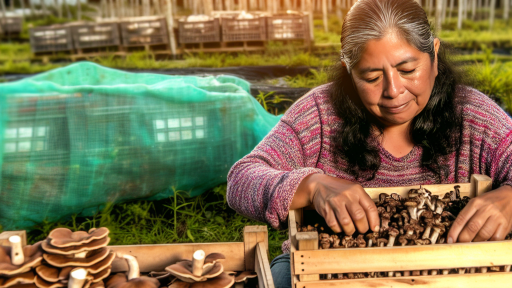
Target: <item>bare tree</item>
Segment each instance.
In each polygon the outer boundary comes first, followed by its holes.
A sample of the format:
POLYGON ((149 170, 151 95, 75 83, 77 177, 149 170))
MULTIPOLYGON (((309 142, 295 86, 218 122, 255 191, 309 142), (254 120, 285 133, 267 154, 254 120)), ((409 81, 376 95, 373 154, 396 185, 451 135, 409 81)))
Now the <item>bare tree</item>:
POLYGON ((82 11, 81 0, 76 0, 77 17, 78 21, 81 21, 82 19, 82 11))
POLYGON ((308 18, 309 26, 310 40, 313 41, 314 41, 314 35, 313 31, 314 27, 313 22, 313 5, 312 1, 314 0, 306 0, 305 7, 306 7, 305 12, 306 10, 309 14, 308 13, 309 19, 308 18))
POLYGON ((173 15, 173 5, 171 4, 171 0, 166 0, 167 11, 167 22, 168 26, 169 40, 171 52, 172 55, 176 55, 176 45, 174 33, 174 29, 173 24, 174 24, 173 15))
POLYGON ((54 0, 54 5, 57 10, 58 16, 60 18, 62 18, 62 7, 60 3, 59 4, 59 0, 54 0))
POLYGON ((455 2, 454 0, 450 0, 450 11, 449 18, 451 19, 453 18, 454 2, 455 2))
POLYGON ((284 0, 284 10, 290 10, 291 8, 291 4, 290 0, 284 0))
POLYGON ((463 0, 459 0, 458 7, 458 14, 457 29, 461 30, 460 29, 462 28, 463 14, 464 5, 465 1, 463 0))
POLYGON ((203 0, 203 10, 205 15, 211 16, 212 14, 213 7, 212 4, 212 0, 203 0))
MULTIPOLYGON (((24 0, 19 0, 20 4, 22 18, 26 17, 25 16, 25 5, 24 0)), ((13 2, 14 2, 14 0, 10 0, 13 2)))
POLYGON ((489 26, 490 30, 492 30, 494 22, 495 14, 495 12, 496 0, 491 0, 490 3, 490 11, 489 26))
POLYGON ((470 18, 474 21, 476 18, 476 11, 477 1, 475 0, 471 0, 471 9, 472 13, 471 14, 472 18, 470 18))
POLYGON ((324 31, 327 32, 328 32, 328 15, 327 8, 328 8, 327 4, 327 0, 322 0, 322 13, 323 17, 324 31))
POLYGON ((444 0, 443 2, 442 17, 442 22, 445 23, 447 18, 446 15, 447 17, 447 12, 448 0, 444 0))
POLYGON ((447 0, 436 0, 435 19, 435 29, 438 34, 441 31, 442 27, 442 14, 443 2, 447 0))
POLYGON ((342 5, 342 0, 336 0, 336 5, 335 3, 336 9, 336 13, 338 18, 341 24, 342 22, 343 24, 343 20, 342 5))
POLYGON ((114 2, 113 0, 109 0, 109 6, 110 14, 110 18, 115 18, 115 13, 114 2))
POLYGON ((150 1, 148 0, 142 0, 143 16, 149 16, 150 14, 150 1))
MULTIPOLYGON (((5 2, 2 0, 0 0, 0 5, 2 16, 1 20, 0 25, 2 24, 6 16, 6 11, 5 2)), ((1 31, 1 26, 0 29, 1 31)))
POLYGON ((510 2, 512 1, 508 0, 504 0, 504 8, 503 12, 504 10, 503 19, 506 21, 508 21, 509 17, 510 9, 510 2))
POLYGON ((72 19, 72 17, 68 2, 67 0, 63 0, 64 4, 64 9, 66 10, 66 14, 68 15, 66 15, 68 20, 72 19))

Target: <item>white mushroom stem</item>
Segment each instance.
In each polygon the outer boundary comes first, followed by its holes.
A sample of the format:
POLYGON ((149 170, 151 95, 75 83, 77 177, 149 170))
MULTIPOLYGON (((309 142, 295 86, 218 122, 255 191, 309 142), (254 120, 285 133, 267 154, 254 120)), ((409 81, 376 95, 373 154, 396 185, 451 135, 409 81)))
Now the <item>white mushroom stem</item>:
POLYGON ((126 255, 126 254, 121 256, 127 261, 129 269, 128 271, 127 278, 129 280, 140 277, 140 270, 139 265, 135 257, 130 255, 126 255))
POLYGON ((74 254, 74 258, 86 258, 87 252, 88 251, 83 251, 85 252, 82 252, 74 254))
POLYGON ((22 246, 21 239, 19 236, 15 235, 8 238, 11 245, 11 264, 14 265, 21 265, 25 262, 22 246))
POLYGON ((428 274, 429 270, 422 270, 422 276, 428 276, 428 274))
POLYGON ((469 272, 472 274, 474 274, 476 271, 476 267, 471 267, 469 272))
POLYGON ((405 276, 403 277, 406 277, 410 276, 411 272, 410 274, 410 271, 404 271, 403 275, 405 276))
POLYGON ((439 228, 435 227, 434 226, 434 230, 430 239, 432 245, 436 244, 438 236, 439 236, 440 230, 439 228))
POLYGON ((395 277, 402 277, 401 272, 396 272, 395 275, 395 277))
POLYGON ((204 263, 205 256, 205 252, 202 250, 198 250, 193 254, 192 267, 192 273, 196 276, 202 276, 204 263))
POLYGON ((458 268, 459 275, 460 274, 465 274, 466 268, 458 268))
POLYGON ((326 276, 327 280, 331 280, 332 278, 332 274, 327 274, 327 278, 326 276))
POLYGON ((393 271, 389 271, 391 272, 388 272, 388 277, 393 277, 394 276, 394 272, 393 271))
POLYGON ((438 274, 438 270, 432 270, 431 273, 431 275, 437 275, 438 274))
POLYGON ((87 271, 83 268, 79 268, 74 270, 70 273, 70 276, 68 284, 68 288, 81 288, 83 287, 86 280, 87 275, 87 271))
POLYGON ((480 272, 483 273, 487 273, 488 267, 481 267, 480 272))
POLYGON ((445 269, 443 270, 442 271, 443 276, 444 275, 448 275, 450 270, 449 269, 445 269))
POLYGON ((511 265, 505 265, 504 268, 504 272, 510 272, 511 268, 511 265))
POLYGON ((418 220, 417 217, 417 207, 413 207, 409 206, 408 208, 407 206, 408 211, 411 216, 411 219, 418 220))
POLYGON ((430 230, 431 232, 432 225, 427 225, 424 232, 422 236, 422 239, 428 239, 430 235, 430 230))

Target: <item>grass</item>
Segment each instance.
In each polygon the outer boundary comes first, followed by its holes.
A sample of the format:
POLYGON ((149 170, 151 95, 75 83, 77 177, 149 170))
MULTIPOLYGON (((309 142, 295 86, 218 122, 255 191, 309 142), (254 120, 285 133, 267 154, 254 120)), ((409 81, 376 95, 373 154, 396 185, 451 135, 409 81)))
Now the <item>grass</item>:
MULTIPOLYGON (((226 185, 222 184, 200 196, 190 198, 185 191, 177 191, 173 197, 157 201, 150 201, 138 200, 114 205, 109 204, 100 212, 90 217, 83 217, 76 215, 62 221, 52 222, 45 221, 28 232, 28 242, 34 243, 45 238, 53 228, 65 227, 74 231, 85 230, 95 227, 107 227, 110 231, 111 245, 159 244, 166 243, 173 243, 238 242, 243 241, 243 228, 248 225, 266 225, 260 222, 254 221, 237 214, 227 204, 225 199, 226 185)), ((287 238, 287 230, 278 231, 269 227, 269 248, 271 260, 281 253, 280 246, 287 238)))

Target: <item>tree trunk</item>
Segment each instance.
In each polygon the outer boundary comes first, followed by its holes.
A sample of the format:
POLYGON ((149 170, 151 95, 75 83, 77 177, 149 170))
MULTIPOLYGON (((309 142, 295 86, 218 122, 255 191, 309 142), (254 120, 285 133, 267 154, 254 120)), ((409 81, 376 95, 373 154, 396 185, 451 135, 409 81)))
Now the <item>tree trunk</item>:
POLYGON ((464 0, 459 0, 458 7, 458 15, 457 28, 459 31, 462 27, 463 13, 464 0))
POLYGON ((310 40, 313 41, 314 41, 314 35, 313 31, 314 27, 313 22, 313 5, 312 1, 314 0, 306 0, 305 7, 307 8, 304 10, 308 12, 309 20, 309 26, 310 40))
POLYGON ((327 6, 328 11, 333 11, 333 7, 332 3, 333 4, 332 0, 328 0, 327 2, 328 8, 327 6))
POLYGON ((450 11, 449 18, 452 19, 453 17, 454 4, 455 0, 450 0, 450 11))
POLYGON ((445 23, 447 18, 446 15, 447 17, 446 13, 447 15, 447 10, 448 0, 444 0, 443 3, 442 18, 442 22, 445 23))
POLYGON ((302 12, 306 11, 305 7, 306 3, 305 5, 305 0, 300 0, 300 8, 302 12))
POLYGON ((212 5, 212 0, 203 0, 203 4, 204 14, 211 17, 213 8, 212 5))
MULTIPOLYGON (((25 5, 24 0, 19 0, 20 2, 21 13, 23 20, 25 17, 25 5)), ((10 0, 13 1, 15 0, 10 0)))
POLYGON ((508 0, 503 0, 505 1, 504 4, 504 13, 503 18, 506 22, 507 21, 509 20, 510 6, 510 2, 512 1, 508 0))
POLYGON ((2 20, 5 19, 6 15, 6 11, 5 2, 2 0, 0 0, 0 11, 1 9, 2 20))
POLYGON ((428 14, 430 17, 433 13, 434 9, 433 10, 434 0, 428 0, 428 14))
POLYGON ((435 19, 435 27, 436 33, 440 33, 440 32, 442 28, 442 18, 443 2, 447 1, 445 0, 436 0, 435 19))
POLYGON ((475 0, 471 0, 471 12, 472 10, 471 16, 471 18, 474 22, 476 18, 476 9, 477 1, 475 0))
POLYGON ((82 17, 82 13, 81 0, 75 0, 78 2, 76 2, 77 18, 78 21, 81 21, 82 17))
POLYGON ((63 14, 62 16, 62 6, 59 0, 54 0, 54 3, 56 10, 57 8, 58 18, 62 18, 63 14))
POLYGON ((341 2, 342 4, 342 0, 336 0, 336 5, 335 3, 336 9, 336 13, 338 18, 341 24, 342 22, 343 24, 343 18, 342 7, 341 2))
POLYGON ((143 10, 143 16, 149 16, 150 14, 150 5, 149 0, 142 0, 143 10))
POLYGON ((171 0, 166 0, 167 11, 167 22, 168 26, 169 40, 171 52, 172 55, 176 55, 176 44, 175 40, 173 24, 174 24, 173 15, 173 9, 172 11, 173 6, 171 2, 171 0))
POLYGON ((490 30, 492 30, 494 22, 495 14, 495 12, 496 0, 491 0, 490 3, 490 15, 489 24, 490 30))
POLYGON ((153 0, 153 4, 155 12, 154 14, 156 15, 160 15, 164 14, 164 12, 160 4, 160 0, 153 0))
POLYGON ((71 12, 68 4, 67 0, 63 0, 64 3, 64 7, 66 11, 68 21, 69 20, 73 19, 72 18, 71 12))
POLYGON ((115 17, 114 1, 113 0, 109 0, 109 6, 110 14, 110 18, 115 18, 115 17))
POLYGON ((324 30, 327 34, 328 30, 328 15, 327 8, 328 8, 327 4, 327 0, 323 0, 321 1, 322 7, 322 12, 323 18, 324 30))
POLYGON ((35 15, 35 12, 34 3, 30 0, 29 1, 30 15, 33 16, 35 15))
POLYGON ((291 10, 291 4, 290 0, 284 0, 284 10, 291 10))

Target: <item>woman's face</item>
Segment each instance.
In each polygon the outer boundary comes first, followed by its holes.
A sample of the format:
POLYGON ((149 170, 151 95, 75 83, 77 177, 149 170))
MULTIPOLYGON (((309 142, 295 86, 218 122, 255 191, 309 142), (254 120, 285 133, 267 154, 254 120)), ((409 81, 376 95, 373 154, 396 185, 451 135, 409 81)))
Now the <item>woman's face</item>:
POLYGON ((440 43, 439 38, 434 40, 436 56, 433 63, 428 54, 421 52, 395 33, 390 33, 383 38, 378 40, 370 40, 367 44, 360 60, 352 69, 352 76, 359 95, 364 106, 383 124, 387 127, 407 124, 424 109, 430 97, 438 71, 437 66, 437 53, 440 43))

